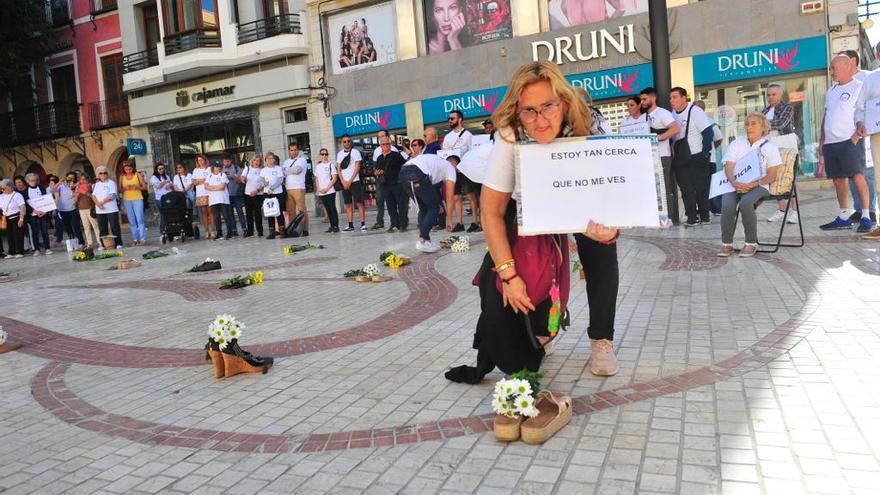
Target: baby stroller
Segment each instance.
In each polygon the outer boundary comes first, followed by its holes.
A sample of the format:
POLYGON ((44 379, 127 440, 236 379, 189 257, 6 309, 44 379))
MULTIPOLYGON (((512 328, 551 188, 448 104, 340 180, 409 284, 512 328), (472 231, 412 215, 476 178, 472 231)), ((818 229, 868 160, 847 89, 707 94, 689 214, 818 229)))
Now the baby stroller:
POLYGON ((183 192, 175 191, 167 193, 161 197, 160 206, 160 210, 165 220, 165 226, 163 231, 161 240, 163 244, 172 239, 176 236, 180 237, 181 242, 185 242, 186 237, 198 239, 200 235, 198 227, 192 225, 192 213, 187 201, 187 195, 183 192))

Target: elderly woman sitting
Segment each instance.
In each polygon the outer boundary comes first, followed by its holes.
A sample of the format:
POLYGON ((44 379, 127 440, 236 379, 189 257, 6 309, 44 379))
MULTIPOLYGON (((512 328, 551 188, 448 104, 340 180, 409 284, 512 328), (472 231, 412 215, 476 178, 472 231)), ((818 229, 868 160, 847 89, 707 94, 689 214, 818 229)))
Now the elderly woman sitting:
POLYGON ((778 169, 783 163, 777 146, 766 137, 772 126, 765 116, 759 113, 751 113, 745 121, 746 137, 738 138, 730 144, 723 158, 726 177, 736 191, 722 195, 722 248, 717 256, 728 257, 734 252, 733 239, 736 228, 737 206, 740 213, 745 233, 745 243, 740 253, 739 257, 753 257, 757 250, 757 217, 754 206, 763 199, 770 197, 769 185, 775 181, 778 169), (735 168, 738 161, 757 150, 762 176, 757 180, 745 183, 736 181, 735 168))

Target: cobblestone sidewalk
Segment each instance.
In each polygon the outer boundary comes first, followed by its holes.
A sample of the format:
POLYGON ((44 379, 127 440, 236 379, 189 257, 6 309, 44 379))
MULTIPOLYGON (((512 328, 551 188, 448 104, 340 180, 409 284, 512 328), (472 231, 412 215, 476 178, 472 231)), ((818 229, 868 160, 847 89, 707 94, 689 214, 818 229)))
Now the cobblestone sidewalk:
MULTIPOLYGON (((415 234, 321 234, 310 239, 327 247, 285 257, 281 248, 292 241, 258 239, 187 242, 181 255, 151 260, 130 271, 106 271, 115 260, 75 263, 65 255, 0 261, 0 270, 17 276, 0 287, 5 303, 0 322, 23 348, 0 356, 0 492, 18 493, 518 493, 603 494, 663 493, 880 494, 880 259, 877 242, 862 241, 854 232, 822 232, 817 228, 834 214, 833 192, 816 192, 801 201, 807 246, 749 259, 717 258, 721 227, 626 232, 619 244, 621 277, 615 348, 622 364, 619 375, 602 380, 589 374, 588 306, 582 281, 572 281, 573 324, 544 363, 546 387, 575 398, 575 418, 554 438, 540 446, 496 443, 492 434, 491 388, 498 372, 477 387, 450 383, 442 377, 448 366, 474 362, 471 339, 480 303, 470 281, 485 251, 481 236, 472 236, 471 252, 420 255, 414 250, 415 234), (259 354, 276 356, 276 366, 267 374, 215 380, 201 350, 209 321, 220 312, 232 313, 249 325, 242 346, 259 354), (414 257, 414 262, 380 285, 343 281, 341 273, 374 261, 386 249, 414 257), (219 279, 256 270, 265 272, 265 284, 236 291, 218 291, 219 279), (223 272, 181 273, 208 256, 222 260, 223 272)), ((773 209, 768 205, 759 210, 761 239, 769 239, 779 226, 762 221, 773 209)), ((156 245, 124 251, 136 258, 156 245)))

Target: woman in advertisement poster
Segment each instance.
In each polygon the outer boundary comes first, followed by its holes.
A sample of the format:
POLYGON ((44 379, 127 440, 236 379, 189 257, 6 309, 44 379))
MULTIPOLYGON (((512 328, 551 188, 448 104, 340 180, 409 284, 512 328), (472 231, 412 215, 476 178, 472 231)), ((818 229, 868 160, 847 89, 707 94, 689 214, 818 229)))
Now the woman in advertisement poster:
POLYGON ((431 14, 429 22, 429 33, 433 33, 429 40, 429 54, 435 54, 458 49, 470 43, 463 43, 462 38, 467 34, 463 32, 466 25, 464 12, 461 6, 461 0, 428 0, 431 14))
POLYGON ((548 7, 552 29, 558 29, 594 23, 647 11, 647 0, 550 0, 548 7))
MULTIPOLYGON (((519 236, 517 226, 517 189, 515 169, 515 142, 533 142, 548 144, 560 137, 588 136, 592 134, 592 114, 581 91, 569 85, 557 67, 546 61, 525 64, 515 72, 503 101, 493 115, 493 122, 499 129, 489 160, 481 197, 483 229, 489 250, 477 275, 481 305, 473 346, 478 351, 476 366, 458 366, 446 372, 446 378, 455 382, 477 383, 496 367, 509 374, 525 369, 537 372, 545 355, 552 351, 552 340, 566 324, 570 282, 569 245, 566 235, 519 236)), ((588 221, 584 233, 575 235, 578 255, 586 275, 590 320, 588 331, 592 346, 589 371, 598 376, 616 375, 619 367, 612 346, 619 278, 616 244, 620 231, 588 221)))
POLYGON ((426 11, 432 14, 427 18, 429 43, 429 54, 441 53, 484 42, 510 37, 512 33, 509 0, 427 0, 425 3, 426 11))

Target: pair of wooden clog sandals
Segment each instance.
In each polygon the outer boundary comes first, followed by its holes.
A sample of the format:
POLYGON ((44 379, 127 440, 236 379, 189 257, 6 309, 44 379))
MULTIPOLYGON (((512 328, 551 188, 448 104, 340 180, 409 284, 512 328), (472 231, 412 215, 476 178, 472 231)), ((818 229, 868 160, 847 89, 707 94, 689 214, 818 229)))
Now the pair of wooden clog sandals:
POLYGON ((546 390, 539 392, 535 406, 539 412, 537 416, 529 418, 519 416, 511 418, 500 414, 496 414, 494 425, 495 436, 498 441, 509 442, 520 440, 528 444, 541 444, 549 439, 570 422, 572 415, 572 399, 566 395, 554 393, 546 390))
POLYGON ((220 378, 229 377, 243 373, 259 373, 266 374, 274 363, 274 358, 268 357, 257 357, 244 350, 238 345, 237 341, 233 340, 222 352, 216 344, 210 343, 206 346, 207 357, 211 360, 213 367, 215 378, 220 378))

